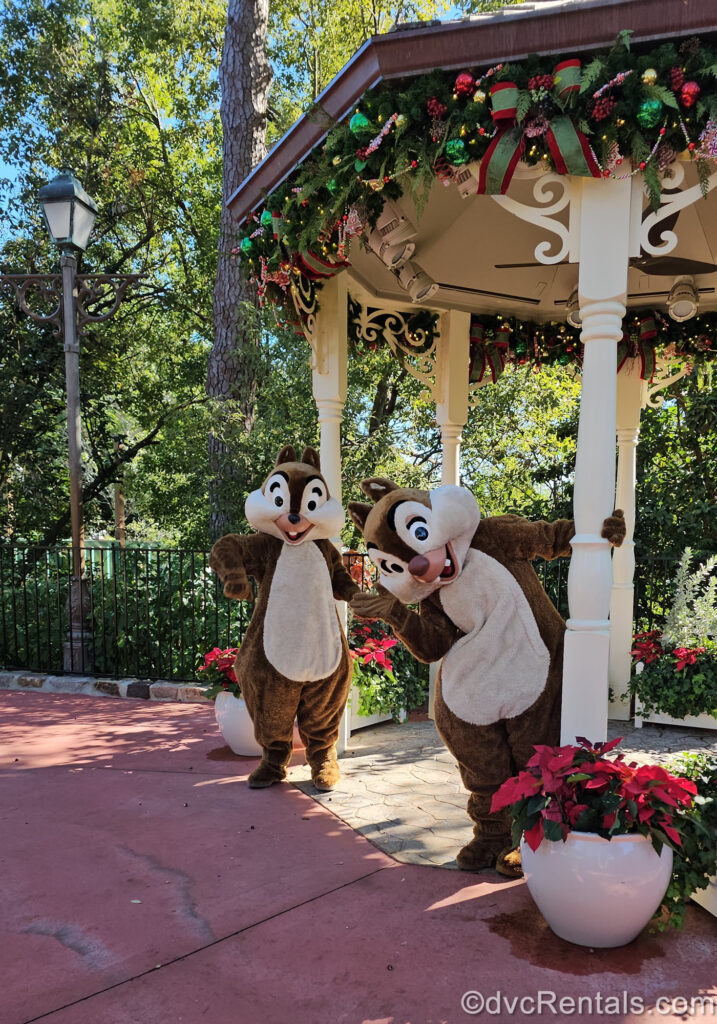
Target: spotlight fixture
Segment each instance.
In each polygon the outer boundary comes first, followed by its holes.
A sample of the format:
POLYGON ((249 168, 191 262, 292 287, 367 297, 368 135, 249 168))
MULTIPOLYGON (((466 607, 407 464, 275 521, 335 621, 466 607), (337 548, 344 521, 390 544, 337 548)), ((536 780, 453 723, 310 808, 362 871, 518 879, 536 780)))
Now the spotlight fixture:
POLYGON ((398 273, 398 279, 400 284, 409 294, 413 302, 425 301, 432 297, 440 286, 428 276, 418 264, 408 261, 398 273))
POLYGON ((688 276, 676 277, 667 299, 667 307, 670 317, 678 322, 684 322, 695 316, 698 310, 699 297, 692 277, 688 276))
POLYGON ((567 315, 567 320, 568 324, 575 328, 580 328, 582 323, 580 315, 578 290, 577 285, 571 293, 566 303, 567 315))
POLYGON ((392 204, 387 202, 376 224, 368 239, 368 244, 371 249, 389 269, 396 270, 403 266, 412 255, 415 250, 415 243, 409 241, 417 235, 416 227, 392 204))

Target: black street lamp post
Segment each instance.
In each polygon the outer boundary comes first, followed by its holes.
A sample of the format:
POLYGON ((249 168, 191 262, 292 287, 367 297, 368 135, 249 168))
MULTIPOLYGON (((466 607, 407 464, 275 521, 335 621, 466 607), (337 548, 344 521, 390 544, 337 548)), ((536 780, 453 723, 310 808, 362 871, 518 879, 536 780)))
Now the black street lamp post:
POLYGON ((72 557, 72 576, 68 600, 70 628, 64 654, 64 670, 70 672, 87 671, 92 668, 91 634, 87 627, 91 606, 84 565, 82 499, 80 387, 79 370, 79 339, 85 324, 105 321, 115 314, 130 285, 142 275, 78 275, 76 252, 86 249, 98 209, 71 171, 64 168, 55 179, 40 189, 38 196, 50 236, 61 251, 61 274, 0 275, 0 283, 13 286, 20 309, 37 322, 52 324, 64 341, 65 358, 72 557), (40 313, 28 305, 29 294, 34 293, 55 307, 48 313, 40 313), (101 299, 109 301, 111 306, 103 312, 88 310, 101 299))

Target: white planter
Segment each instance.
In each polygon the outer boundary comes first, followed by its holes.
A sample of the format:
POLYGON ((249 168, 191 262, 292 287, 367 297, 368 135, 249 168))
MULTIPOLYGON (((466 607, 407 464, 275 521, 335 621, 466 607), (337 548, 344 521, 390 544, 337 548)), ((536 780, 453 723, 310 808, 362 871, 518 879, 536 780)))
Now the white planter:
POLYGON ((621 946, 633 940, 648 923, 662 900, 671 876, 673 852, 664 845, 658 858, 649 838, 638 834, 617 836, 608 841, 593 833, 571 832, 565 843, 543 840, 537 851, 532 851, 525 841, 521 842, 522 866, 529 890, 539 909, 556 935, 576 944, 600 948, 621 946))
POLYGON ((235 754, 254 757, 261 755, 261 748, 254 738, 254 727, 244 700, 236 697, 229 693, 223 692, 218 694, 215 700, 215 718, 224 739, 235 754))
POLYGON ((706 888, 697 891, 692 894, 693 901, 700 905, 714 916, 717 917, 717 876, 714 876, 706 888))
POLYGON ((640 727, 643 723, 652 724, 662 724, 693 728, 704 730, 708 729, 717 730, 717 719, 712 715, 705 713, 695 716, 686 716, 682 718, 677 718, 658 712, 653 712, 646 716, 642 716, 642 707, 638 699, 636 699, 635 710, 635 726, 640 727))
MULTIPOLYGON (((350 725, 350 731, 353 732, 368 726, 392 720, 392 716, 388 714, 361 715, 358 711, 360 699, 360 691, 356 686, 352 685, 349 697, 350 725)), ((407 714, 404 709, 400 714, 400 722, 405 721, 407 714)))

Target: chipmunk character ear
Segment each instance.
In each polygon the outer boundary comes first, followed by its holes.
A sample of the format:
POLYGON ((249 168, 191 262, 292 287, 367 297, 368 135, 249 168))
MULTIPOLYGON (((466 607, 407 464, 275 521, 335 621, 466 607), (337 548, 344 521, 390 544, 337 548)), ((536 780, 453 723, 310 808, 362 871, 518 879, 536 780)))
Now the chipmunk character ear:
POLYGON ((280 451, 276 458, 275 467, 288 462, 296 462, 297 458, 295 450, 292 445, 285 445, 280 451))
POLYGON ((301 462, 312 466, 320 472, 321 470, 319 454, 312 447, 306 446, 301 457, 301 462))
POLYGON ((400 489, 397 484, 385 478, 375 477, 377 478, 369 478, 361 482, 360 486, 364 494, 376 503, 387 494, 391 491, 400 489))
POLYGON ((367 518, 372 508, 369 504, 361 502, 352 501, 348 503, 348 510, 350 518, 362 533, 364 529, 367 518))

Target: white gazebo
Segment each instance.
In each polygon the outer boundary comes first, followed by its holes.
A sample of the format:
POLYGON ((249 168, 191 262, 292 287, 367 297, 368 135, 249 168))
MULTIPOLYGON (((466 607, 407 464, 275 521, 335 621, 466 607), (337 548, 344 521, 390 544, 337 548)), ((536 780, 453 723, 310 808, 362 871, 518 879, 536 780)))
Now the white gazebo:
MULTIPOLYGON (((433 396, 443 447, 442 482, 459 483, 461 432, 491 373, 471 378, 471 326, 478 318, 499 315, 548 324, 565 320, 582 325, 582 384, 574 491, 575 534, 568 581, 569 615, 565 644, 562 742, 572 742, 580 734, 598 740, 606 738, 609 687, 622 694, 630 678, 633 609, 635 464, 641 408, 661 402, 660 390, 686 372, 663 357, 653 373, 642 374, 640 358, 624 358, 618 374, 618 353, 626 311, 663 309, 665 317, 717 310, 713 273, 717 248, 717 195, 707 195, 717 182, 713 163, 700 183, 691 150, 671 163, 658 210, 651 209, 642 173, 629 162, 606 177, 554 172, 546 160, 536 167, 518 162, 505 194, 481 194, 481 162, 467 161, 436 178, 420 217, 407 193, 387 203, 367 247, 353 243, 345 269, 324 278, 320 288, 295 271, 290 289, 311 354, 313 389, 321 431, 321 464, 333 495, 341 492, 341 423, 347 388, 348 332, 369 341, 380 335, 433 396), (616 506, 626 510, 627 541, 615 554, 600 536, 601 524, 616 506), (419 307, 435 312, 434 329, 418 334, 407 330, 407 319, 419 307)), ((631 28, 633 47, 717 32, 717 20, 707 4, 679 4, 669 0, 549 0, 455 22, 411 27, 369 40, 323 93, 316 112, 299 120, 229 200, 239 225, 245 222, 320 144, 332 124, 350 116, 363 96, 383 82, 426 74, 437 67, 454 72, 520 62, 530 54, 580 57, 586 64, 595 51, 608 49, 620 31, 631 28)), ((626 706, 613 705, 612 717, 629 717, 626 706)))

